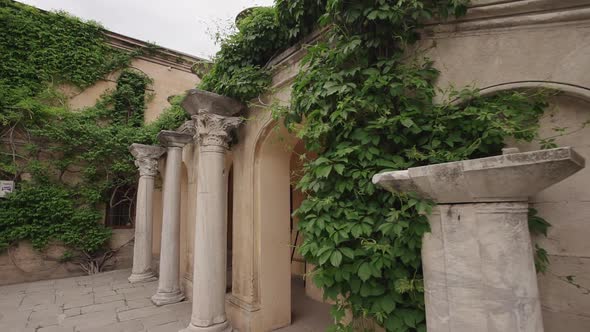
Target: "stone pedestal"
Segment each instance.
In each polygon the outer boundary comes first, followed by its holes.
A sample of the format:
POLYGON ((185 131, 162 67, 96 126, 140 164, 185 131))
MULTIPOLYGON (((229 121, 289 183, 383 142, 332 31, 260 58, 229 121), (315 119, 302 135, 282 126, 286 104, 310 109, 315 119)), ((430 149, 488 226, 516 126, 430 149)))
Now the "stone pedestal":
POLYGON ((197 201, 197 211, 195 229, 193 287, 193 306, 190 325, 182 331, 200 331, 205 332, 232 331, 232 327, 227 320, 225 309, 227 250, 227 190, 225 162, 225 155, 229 145, 230 137, 229 132, 240 125, 242 120, 236 117, 229 117, 201 111, 193 117, 197 129, 197 135, 200 148, 199 155, 197 201))
POLYGON ((182 154, 182 147, 193 140, 192 135, 171 131, 163 131, 157 136, 162 144, 167 149, 166 166, 163 189, 163 219, 161 239, 160 264, 159 281, 157 293, 151 298, 152 302, 158 306, 175 303, 182 301, 185 298, 180 289, 179 283, 180 241, 180 221, 182 154))
POLYGON ((132 274, 129 278, 130 283, 146 282, 156 280, 155 275, 151 268, 152 258, 152 231, 153 233, 152 215, 154 180, 158 171, 157 167, 158 161, 165 151, 162 147, 134 144, 129 149, 135 159, 135 163, 139 170, 140 174, 137 196, 135 223, 134 253, 133 260, 132 274))
POLYGON ((584 167, 584 160, 569 147, 549 150, 509 154, 501 156, 413 168, 403 171, 382 173, 375 176, 372 181, 393 192, 414 192, 425 198, 434 200, 438 205, 429 217, 431 232, 424 235, 422 253, 424 275, 427 324, 429 332, 543 332, 543 324, 531 241, 528 229, 528 197, 570 176, 584 167))

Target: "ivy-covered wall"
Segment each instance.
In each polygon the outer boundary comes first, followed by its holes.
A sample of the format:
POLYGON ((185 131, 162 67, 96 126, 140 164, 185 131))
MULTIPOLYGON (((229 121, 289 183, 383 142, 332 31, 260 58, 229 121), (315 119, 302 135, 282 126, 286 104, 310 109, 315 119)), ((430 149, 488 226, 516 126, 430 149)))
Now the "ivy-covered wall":
MULTIPOLYGON (((538 136, 539 122, 553 93, 540 89, 507 89, 484 97, 465 80, 453 88, 452 83, 438 86, 440 75, 437 64, 427 57, 428 52, 437 53, 436 44, 418 43, 424 22, 462 17, 467 10, 468 1, 302 1, 275 1, 274 14, 271 9, 254 10, 239 23, 240 30, 223 44, 212 72, 204 78, 202 88, 250 102, 256 107, 267 107, 305 143, 308 151, 317 154, 318 158, 307 158, 304 175, 298 186, 308 197, 297 211, 304 242, 299 249, 308 261, 318 267, 310 274, 327 296, 338 303, 332 310, 337 322, 334 331, 349 331, 355 328, 342 320, 346 311, 351 311, 355 317, 373 319, 389 331, 425 331, 420 254, 421 236, 429 230, 423 213, 428 213, 431 203, 403 195, 393 196, 374 187, 370 180, 378 172, 428 164, 496 155, 508 140, 541 143, 542 149, 554 145, 538 136), (274 90, 268 90, 270 79, 269 68, 264 66, 270 59, 260 61, 259 54, 277 54, 302 39, 311 31, 322 28, 328 29, 317 43, 303 46, 307 53, 292 88, 290 101, 286 107, 268 106, 268 98, 258 99, 261 94, 272 99, 274 90), (249 67, 247 72, 231 69, 249 67), (298 34, 303 25, 307 33, 298 34), (273 45, 265 40, 275 40, 273 45)), ((548 223, 531 215, 531 232, 540 234, 547 233, 548 223)), ((539 272, 547 269, 546 251, 538 247, 537 265, 539 272)), ((477 66, 455 72, 476 78, 477 66)))
MULTIPOLYGON (((137 172, 127 148, 133 142, 152 143, 160 129, 174 129, 184 122, 185 114, 178 104, 182 93, 199 82, 198 77, 190 72, 171 68, 151 59, 158 50, 153 45, 129 50, 114 48, 111 35, 96 23, 81 21, 64 13, 48 13, 12 1, 2 0, 0 4, 0 136, 0 179, 16 181, 16 191, 5 199, 0 199, 0 243, 3 253, 0 260, 2 266, 1 283, 24 281, 14 278, 47 278, 46 272, 35 275, 45 263, 40 256, 28 251, 23 241, 30 241, 34 248, 42 252, 56 242, 66 246, 58 258, 51 255, 54 261, 70 261, 70 270, 78 264, 86 269, 101 269, 110 250, 129 241, 133 236, 117 234, 111 242, 111 230, 103 226, 105 204, 118 204, 112 192, 135 186, 137 172), (10 261, 19 256, 19 242, 23 248, 22 256, 37 263, 24 262, 31 273, 23 274, 13 267, 10 261), (174 95, 180 95, 167 101, 167 110, 162 109, 162 102, 174 95), (150 117, 144 114, 151 106, 150 117)), ((134 200, 134 191, 130 189, 126 199, 134 200)), ((69 273, 62 268, 55 267, 63 275, 69 273)))

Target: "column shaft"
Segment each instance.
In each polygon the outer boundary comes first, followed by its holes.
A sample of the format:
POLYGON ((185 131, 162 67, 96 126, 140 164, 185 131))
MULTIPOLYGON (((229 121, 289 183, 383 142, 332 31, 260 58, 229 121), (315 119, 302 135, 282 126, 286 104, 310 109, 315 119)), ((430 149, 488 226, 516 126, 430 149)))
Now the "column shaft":
POLYGON ((225 311, 225 303, 227 264, 227 191, 225 163, 225 154, 228 149, 231 138, 230 131, 240 125, 242 121, 240 118, 222 116, 201 111, 193 119, 197 127, 198 139, 200 146, 197 191, 197 210, 195 226, 193 288, 193 304, 191 322, 184 332, 224 332, 233 330, 227 319, 225 311))
MULTIPOLYGON (((199 173, 197 201, 197 211, 195 232, 193 301, 192 324, 201 327, 207 327, 227 323, 225 312, 225 305, 227 253, 227 186, 225 178, 225 149, 217 146, 202 147, 199 163, 199 173)), ((226 329, 220 326, 214 331, 226 329)))
POLYGON ((160 264, 159 283, 157 293, 152 297, 152 301, 157 305, 162 305, 180 302, 185 298, 180 290, 179 283, 179 268, 180 254, 179 250, 180 232, 180 205, 182 148, 177 146, 172 146, 167 148, 167 157, 163 191, 163 221, 161 239, 160 264))
POLYGON ((153 234, 152 215, 152 208, 154 184, 154 177, 146 175, 140 177, 138 187, 136 207, 135 228, 134 251, 132 273, 128 280, 133 283, 138 282, 145 282, 155 280, 155 275, 152 270, 151 266, 152 260, 152 238, 153 234))
POLYGON ((424 235, 422 252, 425 287, 425 296, 428 332, 470 332, 474 331, 489 332, 542 332, 543 328, 540 303, 527 217, 528 205, 525 201, 517 203, 482 203, 439 205, 430 217, 431 232, 424 235))
POLYGON ((129 149, 131 153, 135 158, 135 165, 139 168, 140 175, 136 200, 135 232, 132 274, 128 280, 133 283, 140 282, 145 282, 155 280, 155 276, 151 268, 152 256, 152 247, 153 225, 152 215, 154 182, 157 171, 158 160, 165 150, 161 147, 136 144, 132 144, 129 149))

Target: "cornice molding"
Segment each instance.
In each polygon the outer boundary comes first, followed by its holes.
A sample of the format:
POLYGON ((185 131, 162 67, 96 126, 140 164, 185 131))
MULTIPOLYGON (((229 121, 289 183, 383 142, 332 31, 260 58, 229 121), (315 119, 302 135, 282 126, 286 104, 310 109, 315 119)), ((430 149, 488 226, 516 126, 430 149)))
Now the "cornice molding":
MULTIPOLYGON (((207 61, 201 58, 177 51, 162 47, 157 46, 147 54, 138 56, 137 58, 154 63, 176 69, 185 72, 195 74, 192 70, 193 66, 197 63, 207 61)), ((106 30, 104 32, 107 42, 111 47, 128 52, 132 52, 138 49, 149 49, 155 47, 147 42, 106 30)))
MULTIPOLYGON (((457 33, 463 33, 478 32, 503 28, 516 29, 523 27, 548 24, 581 22, 590 25, 590 0, 474 0, 470 6, 467 15, 459 19, 444 22, 436 21, 428 22, 422 30, 424 38, 431 38, 442 37, 457 33)), ((297 64, 306 54, 306 46, 321 40, 328 28, 325 28, 314 32, 302 41, 280 53, 269 61, 266 67, 271 69, 274 74, 272 88, 277 89, 292 83, 299 70, 288 70, 292 66, 297 64)))
POLYGON ((423 30, 426 37, 434 37, 451 33, 478 31, 505 28, 517 29, 526 26, 583 21, 590 21, 590 2, 586 0, 516 0, 508 1, 481 0, 473 2, 466 16, 444 22, 428 22, 423 30))

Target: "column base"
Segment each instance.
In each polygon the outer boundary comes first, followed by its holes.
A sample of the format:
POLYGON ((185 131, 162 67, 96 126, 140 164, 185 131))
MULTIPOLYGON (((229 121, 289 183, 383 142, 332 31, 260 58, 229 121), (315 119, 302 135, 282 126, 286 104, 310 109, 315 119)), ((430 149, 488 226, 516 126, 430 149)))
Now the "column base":
POLYGON ((184 294, 179 290, 176 290, 178 291, 168 293, 159 291, 154 295, 151 297, 151 301, 157 306, 161 306, 171 304, 177 303, 183 301, 185 298, 184 294))
POLYGON ((227 322, 206 327, 202 327, 196 326, 191 323, 190 322, 188 327, 179 331, 180 332, 237 332, 237 330, 234 330, 228 321, 225 321, 227 322))
POLYGON ((132 274, 127 280, 131 283, 140 283, 149 282, 157 280, 157 278, 154 273, 152 271, 140 274, 132 274))

